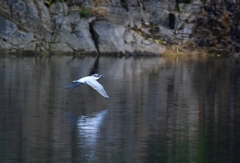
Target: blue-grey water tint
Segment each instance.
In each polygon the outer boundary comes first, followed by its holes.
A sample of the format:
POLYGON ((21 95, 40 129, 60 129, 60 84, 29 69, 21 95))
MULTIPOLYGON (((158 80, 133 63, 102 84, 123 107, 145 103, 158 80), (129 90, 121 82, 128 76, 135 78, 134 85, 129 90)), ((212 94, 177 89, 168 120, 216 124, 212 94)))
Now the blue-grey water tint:
POLYGON ((239 59, 218 58, 206 59, 182 58, 168 59, 159 57, 147 58, 128 58, 100 57, 98 61, 93 57, 74 58, 66 56, 40 58, 28 57, 0 57, 0 163, 11 162, 36 163, 67 163, 71 162, 82 163, 237 163, 240 159, 240 65, 239 59), (85 84, 71 91, 62 88, 71 81, 90 74, 92 71, 106 76, 99 81, 104 87, 111 99, 106 99, 85 84))

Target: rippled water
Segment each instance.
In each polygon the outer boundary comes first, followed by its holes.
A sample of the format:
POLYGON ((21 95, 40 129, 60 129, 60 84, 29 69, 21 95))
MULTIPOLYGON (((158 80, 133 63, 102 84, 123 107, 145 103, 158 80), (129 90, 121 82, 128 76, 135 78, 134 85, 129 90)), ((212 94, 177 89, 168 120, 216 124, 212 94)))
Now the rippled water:
POLYGON ((0 162, 10 162, 57 163, 61 162, 92 163, 230 163, 238 163, 240 159, 240 66, 240 59, 218 58, 207 59, 181 58, 170 59, 158 57, 148 58, 137 58, 131 57, 127 58, 101 57, 97 60, 93 57, 74 58, 67 56, 37 58, 31 57, 0 57, 0 162), (105 99, 90 87, 83 85, 70 91, 62 88, 71 81, 96 72, 106 77, 99 80, 111 99, 105 99))

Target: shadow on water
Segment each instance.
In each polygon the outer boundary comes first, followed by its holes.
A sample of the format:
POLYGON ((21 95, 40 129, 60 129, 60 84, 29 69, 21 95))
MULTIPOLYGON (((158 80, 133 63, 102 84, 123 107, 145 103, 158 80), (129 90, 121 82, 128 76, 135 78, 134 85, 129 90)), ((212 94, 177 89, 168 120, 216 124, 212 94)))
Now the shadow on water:
POLYGON ((97 73, 98 73, 99 61, 100 54, 99 56, 98 54, 91 69, 89 75, 91 75, 97 73))
POLYGON ((0 59, 0 162, 54 162, 69 162, 86 163, 90 162, 103 163, 121 163, 125 162, 134 163, 187 163, 200 162, 209 163, 237 163, 240 159, 239 153, 240 149, 240 123, 239 119, 240 113, 240 88, 239 59, 225 58, 214 58, 204 59, 184 58, 170 59, 158 57, 148 58, 136 58, 90 57, 72 58, 67 56, 45 58, 17 57, 4 57, 0 59), (93 73, 103 74, 105 78, 100 79, 111 99, 105 99, 90 87, 84 86, 68 91, 63 88, 68 82, 93 73))

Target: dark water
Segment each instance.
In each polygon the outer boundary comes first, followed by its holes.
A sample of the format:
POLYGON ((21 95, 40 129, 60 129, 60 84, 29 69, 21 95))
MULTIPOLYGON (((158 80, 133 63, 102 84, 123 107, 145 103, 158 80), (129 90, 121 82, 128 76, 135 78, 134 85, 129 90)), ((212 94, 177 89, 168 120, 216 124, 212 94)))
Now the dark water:
POLYGON ((28 163, 71 163, 195 163, 236 163, 240 161, 240 59, 214 58, 207 59, 181 58, 169 59, 157 57, 153 58, 124 58, 102 57, 96 63, 93 57, 74 58, 65 56, 47 58, 9 57, 0 58, 0 163, 13 163, 17 162, 28 163), (106 100, 90 87, 84 85, 72 90, 63 89, 64 85, 76 79, 87 75, 91 72, 98 72, 106 77, 99 80, 111 98, 106 100))

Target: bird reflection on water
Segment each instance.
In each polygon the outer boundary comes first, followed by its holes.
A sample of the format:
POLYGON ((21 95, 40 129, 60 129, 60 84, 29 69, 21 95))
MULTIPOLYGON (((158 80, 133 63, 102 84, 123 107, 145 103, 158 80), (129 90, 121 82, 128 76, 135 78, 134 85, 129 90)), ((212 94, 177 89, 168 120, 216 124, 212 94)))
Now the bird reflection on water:
POLYGON ((73 125, 77 127, 78 141, 78 147, 83 150, 88 152, 81 153, 82 156, 86 162, 90 162, 94 161, 97 145, 98 144, 97 142, 99 138, 101 128, 108 114, 108 110, 106 109, 95 114, 89 115, 83 115, 79 117, 78 117, 71 113, 67 113, 67 118, 73 125))
POLYGON ((84 144, 89 145, 94 145, 95 141, 96 142, 98 135, 98 133, 103 122, 105 118, 108 113, 108 110, 104 110, 98 113, 93 116, 83 116, 79 117, 78 121, 77 122, 78 131, 81 138, 84 138, 84 144))

